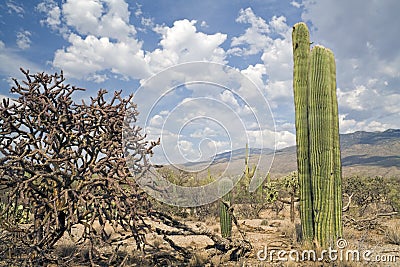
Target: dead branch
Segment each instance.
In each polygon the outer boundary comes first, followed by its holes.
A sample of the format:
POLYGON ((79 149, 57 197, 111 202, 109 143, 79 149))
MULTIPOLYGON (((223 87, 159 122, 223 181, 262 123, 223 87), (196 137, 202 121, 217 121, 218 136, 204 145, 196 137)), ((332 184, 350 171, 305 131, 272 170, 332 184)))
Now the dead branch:
MULTIPOLYGON (((279 201, 285 204, 288 204, 289 205, 293 203, 289 200, 282 198, 278 198, 277 201, 279 201)), ((297 197, 293 199, 294 202, 298 202, 301 200, 299 199, 301 198, 297 197)))
POLYGON ((186 258, 188 258, 190 254, 187 249, 183 248, 171 243, 173 241, 168 238, 168 235, 181 235, 185 236, 190 235, 203 235, 209 237, 215 244, 206 247, 206 249, 216 249, 222 254, 228 254, 230 259, 236 260, 250 252, 252 248, 250 242, 244 239, 240 240, 226 239, 216 234, 202 224, 198 223, 195 228, 181 222, 168 215, 158 211, 154 211, 149 212, 149 216, 154 220, 159 221, 168 226, 175 228, 174 230, 167 230, 155 227, 157 233, 164 236, 164 240, 166 240, 173 248, 179 252, 186 258))
POLYGON ((344 215, 343 218, 345 225, 353 226, 356 230, 372 229, 376 228, 379 224, 378 218, 383 217, 388 217, 393 216, 398 214, 398 212, 391 212, 389 213, 380 213, 376 214, 372 217, 359 219, 357 220, 352 217, 348 215, 344 215))
POLYGON ((354 194, 353 192, 350 196, 348 194, 344 194, 347 195, 348 199, 348 203, 342 208, 342 211, 345 212, 349 210, 352 198, 354 194))

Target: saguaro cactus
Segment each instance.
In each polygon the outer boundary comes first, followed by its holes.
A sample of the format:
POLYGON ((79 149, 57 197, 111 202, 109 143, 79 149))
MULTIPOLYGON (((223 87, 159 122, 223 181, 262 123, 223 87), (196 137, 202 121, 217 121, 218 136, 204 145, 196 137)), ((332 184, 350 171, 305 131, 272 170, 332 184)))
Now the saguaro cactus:
POLYGON ((230 212, 229 209, 231 206, 232 197, 231 192, 226 192, 233 187, 232 186, 232 182, 233 181, 228 178, 222 178, 219 183, 219 189, 221 193, 227 193, 221 198, 220 203, 220 220, 221 236, 224 238, 231 237, 232 229, 232 217, 230 212))
POLYGON ((304 240, 315 241, 320 245, 325 245, 342 236, 341 214, 342 210, 341 181, 341 169, 337 102, 336 93, 336 70, 334 56, 330 50, 320 46, 316 46, 310 51, 309 31, 304 23, 298 23, 293 28, 293 35, 294 74, 293 81, 296 115, 296 130, 297 152, 300 192, 300 213, 304 240))
POLYGON ((292 38, 294 63, 293 80, 295 111, 296 143, 297 143, 297 159, 300 194, 300 213, 303 239, 311 241, 314 235, 311 184, 311 180, 309 156, 309 152, 308 111, 307 113, 308 99, 308 71, 310 48, 310 40, 308 28, 305 23, 298 23, 293 27, 292 38))

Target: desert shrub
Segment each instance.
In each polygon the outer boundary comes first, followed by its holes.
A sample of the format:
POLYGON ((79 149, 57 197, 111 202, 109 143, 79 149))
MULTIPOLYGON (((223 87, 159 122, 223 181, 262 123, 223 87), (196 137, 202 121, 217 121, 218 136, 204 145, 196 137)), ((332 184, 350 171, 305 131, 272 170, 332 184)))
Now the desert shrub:
POLYGON ((274 204, 278 198, 277 183, 276 181, 271 181, 269 175, 260 186, 253 192, 249 192, 248 187, 250 183, 250 179, 246 177, 242 178, 233 190, 233 202, 237 205, 237 209, 238 215, 242 218, 259 218, 260 212, 265 209, 274 204))
POLYGON ((387 186, 389 191, 387 195, 388 204, 392 207, 393 211, 395 211, 400 212, 400 178, 398 177, 392 177, 388 179, 387 186))
MULTIPOLYGON (((152 204, 155 208, 165 211, 170 214, 176 216, 180 217, 185 218, 191 217, 197 220, 204 221, 204 222, 210 217, 215 217, 219 215, 218 201, 200 206, 187 208, 188 207, 182 207, 169 205, 158 201, 153 201, 152 204)), ((166 166, 165 166, 157 170, 160 175, 166 180, 179 186, 192 187, 200 186, 208 184, 214 181, 216 179, 209 173, 206 177, 201 177, 194 173, 181 170, 166 166)))
POLYGON ((382 177, 378 176, 373 177, 351 176, 343 179, 343 192, 349 195, 353 195, 352 202, 358 206, 358 210, 360 217, 364 214, 368 207, 373 205, 378 209, 384 205, 387 201, 387 196, 389 192, 389 188, 386 179, 382 177))
MULTIPOLYGON (((281 178, 278 183, 278 197, 277 202, 282 202, 282 204, 286 204, 290 205, 290 218, 292 223, 294 222, 295 218, 295 203, 299 201, 299 187, 298 176, 297 172, 293 172, 281 178)), ((274 206, 276 206, 281 203, 276 203, 278 204, 274 206)))

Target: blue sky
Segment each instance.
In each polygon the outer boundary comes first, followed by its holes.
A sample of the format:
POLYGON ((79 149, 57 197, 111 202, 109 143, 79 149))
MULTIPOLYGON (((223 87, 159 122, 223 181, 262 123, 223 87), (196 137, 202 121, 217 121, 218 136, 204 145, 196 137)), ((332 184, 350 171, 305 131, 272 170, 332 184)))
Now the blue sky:
MULTIPOLYGON (((138 91, 139 111, 144 110, 153 105, 144 91, 150 78, 154 75, 177 64, 196 61, 213 62, 230 66, 239 74, 251 80, 255 86, 254 91, 244 92, 239 85, 235 90, 226 90, 222 87, 211 89, 200 85, 183 87, 164 97, 164 104, 144 114, 146 129, 150 137, 163 136, 164 150, 178 152, 187 160, 206 158, 214 153, 241 147, 247 142, 254 146, 274 147, 283 147, 295 144, 292 71, 291 28, 296 22, 305 21, 311 30, 311 40, 332 49, 336 56, 338 94, 340 117, 340 132, 345 133, 359 130, 378 131, 400 127, 400 44, 397 39, 400 26, 400 2, 396 0, 378 1, 348 0, 246 1, 182 1, 65 0, 61 1, 45 0, 24 1, 6 0, 0 4, 0 97, 10 97, 11 77, 21 79, 20 67, 36 72, 59 72, 62 68, 69 83, 88 89, 81 97, 89 97, 102 87, 111 91, 123 89, 125 95, 138 91), (224 135, 229 127, 222 122, 231 122, 240 119, 244 133, 224 135), (249 118, 254 115, 266 120, 255 127, 249 118), (230 109, 222 113, 215 101, 230 109), (205 96, 210 102, 202 105, 205 96), (179 116, 174 117, 172 111, 179 112, 179 116), (194 124, 193 118, 199 118, 194 124), (216 118, 211 117, 220 112, 216 118)), ((210 75, 210 81, 222 82, 225 78, 218 70, 210 75)), ((195 73, 185 73, 194 80, 195 73)))

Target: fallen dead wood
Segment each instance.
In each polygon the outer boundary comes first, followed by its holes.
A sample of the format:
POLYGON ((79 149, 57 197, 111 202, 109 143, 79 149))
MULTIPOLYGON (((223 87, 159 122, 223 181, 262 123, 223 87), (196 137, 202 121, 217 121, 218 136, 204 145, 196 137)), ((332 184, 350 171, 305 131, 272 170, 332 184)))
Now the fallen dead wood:
MULTIPOLYGON (((223 238, 213 232, 201 223, 197 223, 195 227, 190 226, 173 218, 173 217, 159 211, 152 210, 149 213, 150 218, 173 229, 164 229, 160 226, 154 226, 156 233, 162 236, 165 241, 182 257, 187 261, 193 256, 193 252, 188 248, 186 248, 175 243, 170 237, 179 235, 183 236, 194 235, 203 235, 209 237, 214 243, 205 247, 205 249, 209 251, 211 256, 216 253, 222 255, 226 259, 235 261, 249 253, 252 248, 251 243, 246 239, 232 239, 223 238)), ((243 233, 241 233, 241 234, 243 238, 243 233)))
POLYGON ((378 213, 371 217, 359 219, 357 220, 352 217, 348 215, 343 215, 343 220, 345 225, 351 226, 358 230, 370 229, 374 229, 378 227, 379 223, 378 219, 381 217, 386 217, 393 216, 398 214, 398 212, 392 212, 388 213, 378 213))

